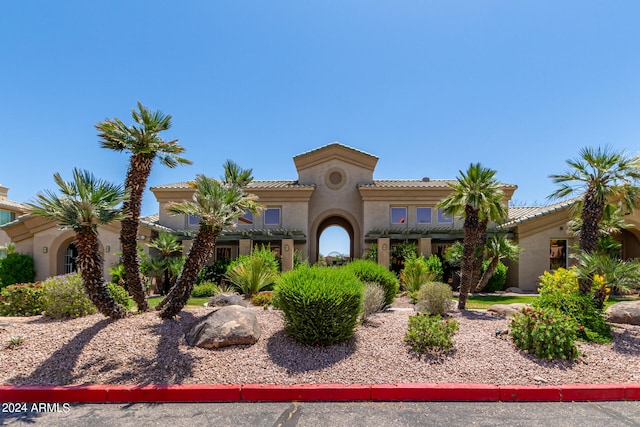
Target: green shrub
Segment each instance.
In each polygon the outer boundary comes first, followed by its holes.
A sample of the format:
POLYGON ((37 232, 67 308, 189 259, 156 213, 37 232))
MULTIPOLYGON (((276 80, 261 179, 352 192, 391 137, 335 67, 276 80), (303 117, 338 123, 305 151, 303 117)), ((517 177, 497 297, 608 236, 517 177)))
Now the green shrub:
POLYGON ((118 284, 109 282, 107 285, 108 292, 115 301, 117 303, 121 305, 127 309, 131 308, 132 302, 126 289, 122 286, 118 284))
POLYGON ((453 348, 454 344, 453 337, 459 326, 457 320, 447 319, 442 319, 439 315, 431 316, 423 313, 419 313, 409 317, 408 324, 408 330, 404 338, 405 343, 409 345, 412 350, 421 353, 447 353, 453 348))
POLYGON ((227 275, 238 265, 247 263, 250 258, 262 258, 267 266, 276 274, 281 271, 280 264, 280 260, 271 250, 270 245, 261 245, 259 249, 256 244, 251 255, 242 255, 230 261, 227 267, 226 273, 227 275))
POLYGON ((388 270, 383 266, 372 261, 371 261, 357 259, 341 267, 350 271, 364 283, 375 283, 381 286, 385 292, 385 305, 388 306, 392 304, 399 290, 399 281, 395 275, 395 274, 388 270))
POLYGON ((198 278, 196 283, 201 284, 205 282, 211 282, 215 284, 221 284, 225 276, 228 267, 231 261, 225 258, 221 258, 216 260, 213 264, 205 266, 199 273, 198 278))
POLYGON ((354 335, 355 329, 362 306, 364 286, 352 272, 343 268, 319 267, 301 267, 295 270, 284 273, 279 277, 274 293, 274 304, 283 311, 286 332, 300 342, 309 345, 328 345, 345 341, 354 335))
MULTIPOLYGON (((506 282, 508 267, 504 264, 499 261, 493 274, 490 278, 486 286, 481 291, 489 293, 503 290, 506 282)), ((490 260, 486 260, 483 264, 482 269, 483 274, 490 262, 490 260)))
POLYGON ((256 256, 250 256, 243 262, 234 266, 227 274, 229 281, 243 294, 250 296, 263 290, 270 290, 273 286, 277 277, 277 273, 265 258, 256 256))
POLYGON ((426 259, 422 256, 409 256, 404 263, 404 267, 400 274, 400 279, 406 291, 411 292, 418 290, 425 283, 435 280, 435 274, 430 270, 426 259))
POLYGON ((521 349, 527 351, 539 358, 551 359, 560 359, 574 361, 580 354, 575 344, 577 327, 573 319, 569 316, 551 309, 528 308, 512 317, 510 334, 515 344, 521 349))
POLYGON ((8 254, 6 258, 0 260, 0 288, 19 283, 30 283, 34 281, 35 277, 35 268, 33 258, 28 255, 13 252, 8 254))
POLYGON ((429 270, 434 276, 433 281, 442 281, 444 272, 443 264, 440 258, 437 255, 433 254, 426 258, 426 263, 429 270))
POLYGON ((191 294, 192 297, 197 298, 211 297, 220 293, 221 293, 220 287, 216 284, 212 282, 203 282, 203 283, 195 285, 191 294))
POLYGON ((416 257, 418 252, 417 244, 414 242, 404 242, 398 244, 394 246, 391 252, 390 267, 392 272, 399 275, 404 267, 404 262, 412 257, 416 257))
POLYGON ((433 315, 444 315, 448 310, 452 308, 454 304, 453 299, 453 293, 451 287, 447 284, 436 282, 430 282, 425 284, 418 290, 416 298, 417 299, 416 306, 417 311, 429 313, 433 315))
MULTIPOLYGON (((586 341, 603 343, 610 342, 612 338, 610 326, 605 322, 603 310, 596 308, 595 300, 589 295, 579 295, 578 280, 576 270, 572 268, 568 270, 561 268, 552 273, 546 272, 540 278, 539 296, 533 304, 535 308, 556 310, 572 318, 576 324, 577 338, 586 341)), ((601 280, 596 276, 595 281, 601 280)))
POLYGON ((42 301, 44 310, 46 315, 55 318, 79 317, 95 313, 96 309, 85 293, 83 284, 79 273, 74 273, 52 277, 42 282, 44 290, 42 301))
POLYGON ((43 310, 42 305, 42 301, 43 289, 41 283, 27 283, 25 284, 17 284, 11 285, 3 289, 0 293, 0 316, 31 316, 41 314, 43 310))
POLYGON ((270 290, 256 293, 251 296, 250 300, 253 305, 260 306, 265 308, 272 304, 273 298, 273 294, 270 290))
POLYGON ((373 314, 374 314, 383 310, 385 306, 385 297, 384 290, 381 286, 374 283, 367 283, 365 286, 363 300, 363 306, 362 319, 364 320, 373 314))

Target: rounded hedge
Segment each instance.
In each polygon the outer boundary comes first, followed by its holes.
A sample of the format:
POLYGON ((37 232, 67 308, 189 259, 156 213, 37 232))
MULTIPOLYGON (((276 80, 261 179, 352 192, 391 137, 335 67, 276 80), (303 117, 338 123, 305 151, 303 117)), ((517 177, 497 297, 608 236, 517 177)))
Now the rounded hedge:
POLYGON ((372 261, 359 259, 356 259, 343 267, 354 274, 364 283, 375 283, 381 286, 385 292, 385 306, 388 306, 392 304, 399 290, 399 281, 395 274, 383 266, 372 261))
POLYGON ((312 345, 329 345, 345 341, 353 336, 362 307, 364 285, 354 274, 344 268, 320 267, 302 267, 282 274, 278 280, 274 293, 274 305, 283 311, 285 323, 285 332, 303 344, 312 345))

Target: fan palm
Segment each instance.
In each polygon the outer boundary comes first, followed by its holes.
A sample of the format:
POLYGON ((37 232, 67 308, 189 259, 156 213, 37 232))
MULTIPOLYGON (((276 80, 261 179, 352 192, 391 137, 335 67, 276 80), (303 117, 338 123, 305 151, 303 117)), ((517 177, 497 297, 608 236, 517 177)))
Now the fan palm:
POLYGON ((74 169, 73 174, 73 181, 65 182, 59 173, 54 174, 54 179, 60 190, 60 196, 48 190, 37 194, 35 203, 31 205, 34 214, 57 221, 62 229, 74 229, 76 236, 75 244, 78 250, 77 263, 87 295, 102 314, 115 319, 123 318, 131 314, 123 306, 115 302, 109 293, 103 275, 103 260, 99 250, 98 227, 125 218, 124 210, 118 207, 126 198, 126 193, 122 187, 95 178, 90 172, 74 169))
MULTIPOLYGON (((555 174, 550 176, 554 183, 559 184, 559 188, 548 197, 553 198, 563 198, 576 195, 581 197, 580 210, 580 215, 579 247, 581 251, 590 253, 596 251, 601 228, 601 223, 605 215, 605 207, 609 201, 616 201, 628 212, 637 207, 640 200, 640 187, 636 184, 640 178, 640 158, 630 156, 621 151, 617 151, 608 146, 595 148, 586 147, 581 150, 579 158, 566 162, 572 168, 563 174, 555 174)), ((591 280, 582 278, 579 282, 580 294, 587 295, 591 290, 591 280)))
POLYGON ((481 291, 488 283, 499 263, 503 259, 517 260, 521 249, 519 246, 507 238, 503 235, 494 235, 487 242, 485 251, 490 261, 485 271, 482 275, 475 289, 475 293, 481 291))
MULTIPOLYGON (((192 291, 199 272, 205 265, 212 255, 218 237, 225 228, 234 226, 236 220, 249 211, 256 213, 259 209, 256 196, 245 192, 241 186, 234 182, 222 181, 198 175, 192 185, 195 189, 193 200, 174 204, 169 206, 168 211, 176 215, 196 215, 200 217, 199 229, 194 239, 181 272, 175 284, 165 298, 157 307, 162 318, 171 318, 177 315, 186 303, 192 291)), ((249 176, 243 184, 248 184, 252 179, 249 171, 249 176)))
POLYGON ((448 184, 453 191, 436 206, 443 209, 446 214, 453 216, 464 217, 463 229, 464 231, 460 291, 458 307, 463 310, 466 305, 466 300, 473 283, 477 283, 480 276, 480 268, 482 260, 482 255, 489 221, 500 221, 506 217, 506 210, 503 200, 504 196, 499 182, 495 180, 496 171, 488 168, 482 167, 480 163, 470 165, 466 172, 460 172, 457 182, 448 184))
POLYGON ((143 195, 153 162, 156 158, 165 165, 172 168, 180 164, 192 164, 189 160, 179 157, 184 152, 184 148, 177 144, 177 140, 165 141, 159 136, 160 132, 167 130, 171 127, 171 116, 158 111, 150 111, 138 102, 138 111, 132 109, 132 117, 136 124, 131 126, 126 125, 119 119, 108 119, 99 123, 95 126, 99 133, 101 147, 117 151, 129 151, 131 155, 125 183, 125 187, 131 194, 124 207, 130 215, 121 222, 121 231, 122 261, 125 266, 127 285, 140 311, 149 310, 140 274, 140 268, 137 247, 138 227, 143 195))

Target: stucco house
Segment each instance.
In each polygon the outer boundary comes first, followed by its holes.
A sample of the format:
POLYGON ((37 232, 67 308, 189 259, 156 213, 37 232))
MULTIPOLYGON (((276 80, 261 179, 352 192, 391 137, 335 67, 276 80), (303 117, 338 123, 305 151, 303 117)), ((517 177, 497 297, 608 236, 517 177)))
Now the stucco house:
MULTIPOLYGON (((21 215, 28 213, 29 207, 25 204, 9 200, 8 197, 8 192, 9 188, 0 184, 0 226, 11 222, 21 215)), ((0 247, 3 247, 12 241, 6 232, 0 229, 0 247)))
MULTIPOLYGON (((451 192, 449 185, 454 179, 376 180, 374 174, 378 158, 373 155, 339 143, 332 143, 292 157, 299 176, 290 180, 254 180, 246 190, 257 195, 265 209, 258 215, 247 214, 239 220, 236 227, 223 233, 217 244, 214 258, 232 258, 249 253, 255 244, 269 244, 281 257, 284 271, 292 268, 295 250, 312 262, 318 261, 320 236, 325 229, 334 225, 342 227, 348 234, 350 242, 349 258, 361 257, 374 242, 378 248, 378 262, 388 267, 393 246, 406 242, 415 242, 422 254, 441 254, 447 247, 463 237, 462 219, 445 216, 435 205, 451 192)), ((523 248, 519 262, 510 264, 507 285, 535 291, 539 277, 545 270, 569 265, 573 239, 567 232, 570 201, 543 207, 508 207, 508 221, 499 227, 492 225, 489 232, 505 232, 523 248)), ((73 232, 59 230, 53 222, 27 214, 1 227, 21 251, 30 254, 35 258, 38 279, 73 270, 73 232)), ((187 182, 151 187, 159 206, 158 214, 142 219, 139 236, 140 243, 146 242, 160 231, 172 231, 182 236, 184 253, 189 249, 189 237, 198 227, 199 217, 169 215, 166 208, 169 203, 192 198, 193 190, 187 182)), ((100 229, 101 250, 105 259, 105 271, 117 261, 119 225, 100 229)), ((622 232, 623 256, 627 258, 640 257, 640 213, 625 218, 636 227, 622 232)), ((502 184, 505 207, 516 190, 516 185, 502 184)))

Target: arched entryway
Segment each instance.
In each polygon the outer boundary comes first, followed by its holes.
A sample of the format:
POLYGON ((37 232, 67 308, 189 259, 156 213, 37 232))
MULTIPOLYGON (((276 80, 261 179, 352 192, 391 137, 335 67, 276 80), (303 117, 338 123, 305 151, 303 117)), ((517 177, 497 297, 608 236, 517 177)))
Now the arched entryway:
POLYGON ((355 237, 354 228, 348 220, 340 216, 330 216, 322 221, 318 226, 315 235, 316 236, 315 243, 315 254, 313 254, 313 259, 316 263, 320 255, 320 238, 322 234, 327 228, 336 226, 341 228, 347 233, 349 240, 349 253, 341 254, 349 256, 350 259, 353 259, 354 255, 355 237))

